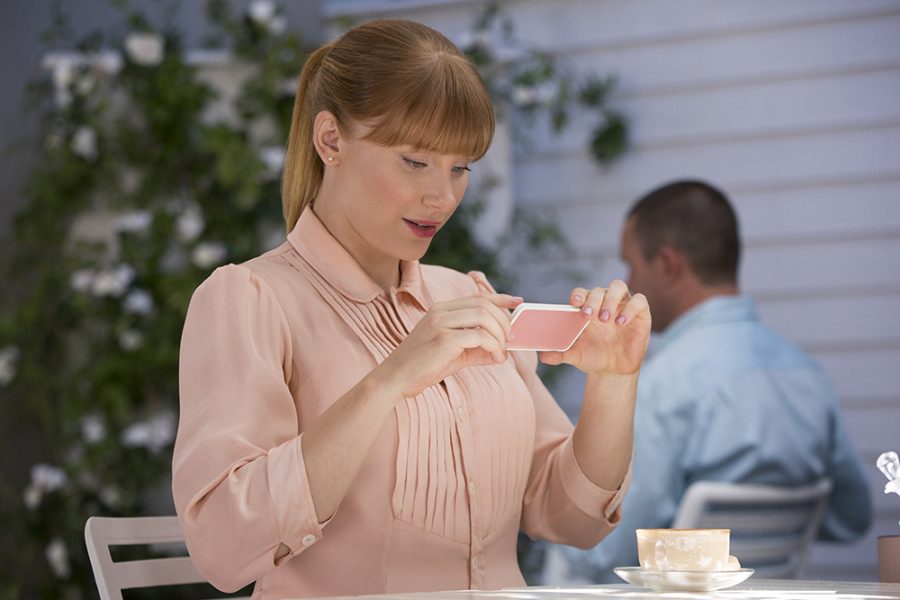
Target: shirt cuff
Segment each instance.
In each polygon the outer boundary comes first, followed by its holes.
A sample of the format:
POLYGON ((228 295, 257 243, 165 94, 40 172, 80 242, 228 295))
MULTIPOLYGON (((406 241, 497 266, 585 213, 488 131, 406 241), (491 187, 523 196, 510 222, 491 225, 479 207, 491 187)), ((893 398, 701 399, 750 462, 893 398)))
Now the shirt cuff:
POLYGON ((294 556, 319 540, 323 537, 322 529, 326 523, 319 524, 301 451, 301 435, 294 439, 273 449, 268 453, 267 470, 269 492, 272 500, 280 541, 290 549, 289 557, 294 556))
POLYGON ((617 510, 620 506, 631 481, 631 461, 621 484, 617 490, 608 490, 593 483, 585 474, 577 462, 574 452, 572 435, 565 442, 561 450, 559 466, 563 488, 574 505, 580 510, 591 517, 608 521, 612 523, 618 521, 617 510))

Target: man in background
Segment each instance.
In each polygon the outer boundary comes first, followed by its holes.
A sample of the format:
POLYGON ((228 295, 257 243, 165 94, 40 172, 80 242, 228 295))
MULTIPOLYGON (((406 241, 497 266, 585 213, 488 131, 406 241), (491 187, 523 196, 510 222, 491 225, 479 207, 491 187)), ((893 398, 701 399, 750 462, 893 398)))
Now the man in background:
POLYGON ((834 391, 825 373, 805 353, 761 323, 751 298, 740 294, 737 279, 740 245, 736 215, 723 193, 702 181, 678 181, 653 190, 630 209, 621 240, 621 255, 629 270, 629 290, 647 295, 656 335, 642 369, 636 406, 633 481, 623 505, 621 523, 602 543, 587 552, 560 545, 549 548, 545 583, 614 582, 613 567, 638 565, 635 529, 670 527, 686 487, 695 481, 706 480, 792 486, 810 484, 826 476, 834 483, 818 539, 848 541, 863 535, 873 521, 868 480, 845 430, 834 391))

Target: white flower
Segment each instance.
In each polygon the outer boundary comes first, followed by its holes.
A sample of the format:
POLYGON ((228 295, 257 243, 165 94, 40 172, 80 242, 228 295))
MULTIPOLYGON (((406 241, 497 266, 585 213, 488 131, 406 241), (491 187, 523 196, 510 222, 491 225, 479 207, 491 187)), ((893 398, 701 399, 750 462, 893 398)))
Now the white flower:
POLYGON ((268 174, 271 175, 275 175, 279 173, 283 167, 285 156, 285 148, 278 146, 271 146, 260 149, 260 158, 264 165, 268 174))
POLYGON ((119 297, 125 292, 133 280, 135 275, 134 269, 130 265, 124 264, 111 269, 105 269, 96 274, 92 283, 92 293, 96 296, 110 296, 119 297))
POLYGON ((89 414, 82 418, 81 423, 81 428, 82 436, 87 444, 92 444, 100 442, 106 438, 106 427, 104 421, 99 415, 93 414, 89 414))
POLYGON ((89 73, 84 73, 79 77, 77 78, 75 87, 78 93, 83 96, 87 95, 93 90, 96 83, 96 77, 89 73))
POLYGON ((270 23, 275 16, 275 4, 269 0, 254 0, 250 5, 248 9, 248 13, 251 19, 258 24, 266 26, 270 23))
POLYGON ((184 242, 189 242, 194 240, 201 234, 205 227, 205 221, 201 210, 199 206, 195 204, 189 204, 180 215, 176 218, 176 229, 180 240, 184 242))
POLYGON ((221 242, 202 242, 194 248, 191 255, 191 259, 194 265, 201 269, 206 269, 223 264, 227 255, 226 247, 221 242))
POLYGON ((141 347, 144 341, 144 337, 142 333, 138 331, 129 329, 122 332, 119 337, 119 344, 122 349, 126 351, 132 351, 141 347))
POLYGON ((530 86, 516 86, 513 90, 512 97, 513 103, 518 106, 524 106, 536 102, 537 98, 537 92, 535 88, 530 86))
POLYGON ((153 215, 149 211, 143 210, 138 210, 122 214, 117 220, 116 225, 116 229, 121 232, 140 233, 147 231, 152 223, 153 219, 153 215))
POLYGON ((71 149, 74 154, 88 161, 93 161, 98 156, 97 143, 97 135, 94 129, 86 126, 81 126, 75 132, 72 137, 70 144, 71 149))
POLYGON ((73 272, 70 278, 70 286, 77 292, 85 293, 92 288, 95 276, 92 270, 82 269, 73 272))
POLYGON ((121 71, 123 64, 123 60, 120 53, 116 51, 106 51, 96 55, 94 63, 96 70, 101 74, 107 76, 115 76, 121 71))
POLYGON ((17 346, 8 346, 0 350, 0 386, 4 386, 10 383, 14 378, 16 374, 18 361, 20 357, 20 352, 17 346))
POLYGON ((46 464, 40 463, 32 466, 31 471, 31 483, 42 492, 52 492, 65 486, 67 479, 65 472, 58 467, 46 464))
POLYGON ((75 58, 61 55, 53 57, 52 63, 44 65, 46 66, 52 66, 52 78, 54 86, 54 97, 57 107, 62 109, 66 108, 71 104, 72 96, 70 88, 75 78, 76 70, 75 58))
POLYGON ((45 556, 55 576, 60 579, 65 579, 69 577, 70 573, 70 568, 68 554, 66 547, 63 541, 57 537, 52 540, 48 545, 45 551, 45 556))
POLYGON ((134 32, 127 35, 124 43, 126 52, 131 60, 135 63, 142 66, 154 66, 162 63, 164 50, 162 37, 155 33, 142 33, 134 32))
POLYGON ((176 421, 174 414, 167 411, 158 414, 148 420, 132 424, 121 433, 121 442, 127 447, 143 447, 154 453, 158 453, 165 448, 174 440, 176 421))
POLYGON ((117 508, 120 504, 122 495, 118 487, 112 485, 108 485, 101 489, 99 493, 99 496, 102 502, 111 508, 117 508))
POLYGON ((275 35, 280 35, 284 33, 287 27, 287 23, 285 17, 281 16, 277 16, 273 18, 268 28, 271 33, 275 35))
POLYGON ((41 490, 35 484, 29 484, 25 489, 23 496, 23 500, 26 507, 30 510, 35 510, 40 504, 43 494, 41 490))
POLYGON ((147 291, 140 289, 133 289, 126 297, 123 303, 123 307, 125 311, 132 314, 145 315, 149 314, 153 309, 154 304, 152 297, 147 291))
POLYGON ((54 57, 52 64, 52 80, 56 91, 66 90, 74 82, 77 67, 75 58, 72 56, 59 55, 54 57))

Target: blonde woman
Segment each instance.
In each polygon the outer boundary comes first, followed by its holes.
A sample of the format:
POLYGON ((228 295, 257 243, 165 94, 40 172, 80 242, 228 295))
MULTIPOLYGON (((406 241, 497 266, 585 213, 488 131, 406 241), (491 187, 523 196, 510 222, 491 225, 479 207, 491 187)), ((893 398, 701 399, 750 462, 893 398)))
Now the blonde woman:
POLYGON ((535 353, 507 353, 509 311, 523 299, 495 292, 482 275, 423 265, 417 262, 463 199, 471 164, 487 151, 495 126, 491 101, 474 67, 450 41, 429 27, 402 20, 380 20, 364 24, 317 50, 303 67, 295 106, 283 182, 283 199, 288 235, 284 245, 251 261, 218 269, 194 293, 184 328, 180 369, 181 413, 173 465, 176 508, 193 558, 202 574, 223 591, 236 590, 256 580, 254 599, 523 586, 515 551, 517 533, 583 547, 593 546, 613 528, 629 478, 636 379, 651 328, 647 303, 618 280, 606 288, 573 289, 569 299, 591 323, 571 351, 541 355, 545 363, 570 363, 588 374, 580 422, 574 428, 537 377, 535 353))

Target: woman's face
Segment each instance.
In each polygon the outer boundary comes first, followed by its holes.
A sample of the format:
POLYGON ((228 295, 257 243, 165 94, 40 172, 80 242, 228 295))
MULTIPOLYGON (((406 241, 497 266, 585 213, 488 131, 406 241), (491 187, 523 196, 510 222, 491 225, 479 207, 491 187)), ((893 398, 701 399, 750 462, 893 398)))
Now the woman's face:
POLYGON ((409 146, 387 147, 356 137, 342 139, 339 161, 332 165, 326 165, 326 179, 330 174, 333 185, 327 185, 314 205, 316 213, 332 233, 369 273, 395 268, 398 260, 418 260, 424 255, 434 235, 445 225, 463 198, 468 182, 468 158, 419 150, 409 146))

